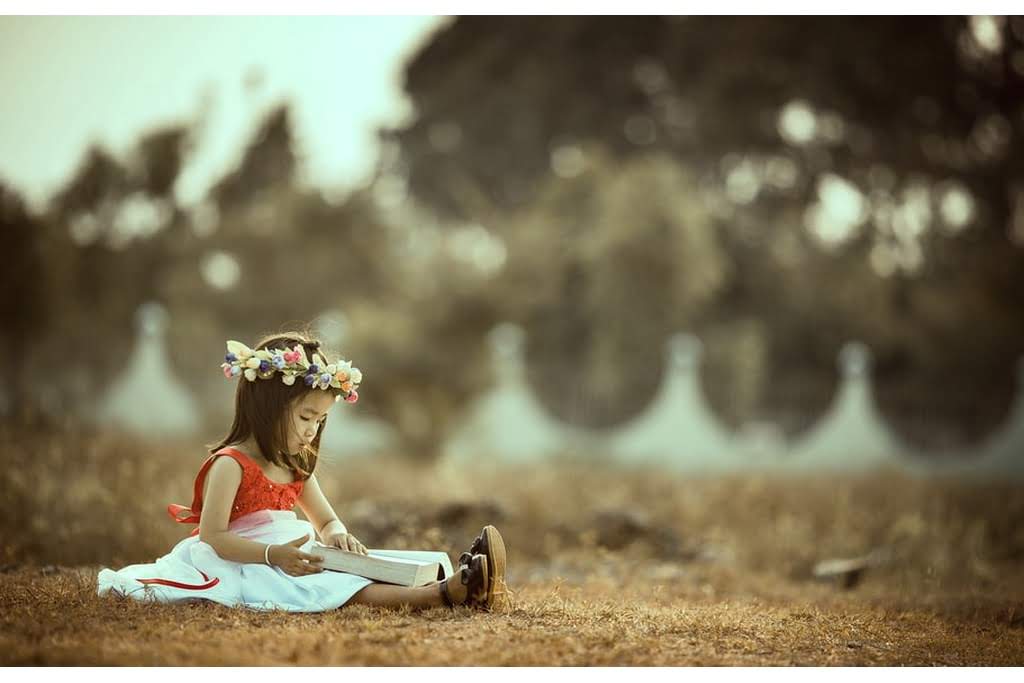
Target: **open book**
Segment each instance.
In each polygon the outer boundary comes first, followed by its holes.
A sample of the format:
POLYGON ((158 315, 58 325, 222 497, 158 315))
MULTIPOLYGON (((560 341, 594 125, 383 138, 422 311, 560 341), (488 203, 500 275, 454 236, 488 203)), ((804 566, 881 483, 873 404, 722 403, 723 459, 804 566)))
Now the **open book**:
POLYGON ((418 551, 370 549, 367 556, 314 542, 309 553, 324 558, 321 566, 325 569, 353 574, 381 582, 396 584, 411 587, 422 586, 451 576, 454 572, 447 553, 438 551, 418 551))

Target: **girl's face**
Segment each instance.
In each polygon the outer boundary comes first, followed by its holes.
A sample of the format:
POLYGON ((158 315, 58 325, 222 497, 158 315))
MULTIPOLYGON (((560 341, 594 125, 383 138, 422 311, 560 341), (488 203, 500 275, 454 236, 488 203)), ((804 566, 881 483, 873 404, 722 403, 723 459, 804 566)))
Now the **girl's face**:
POLYGON ((290 427, 287 447, 289 453, 297 453, 301 447, 310 445, 317 434, 329 410, 336 403, 332 392, 317 390, 311 390, 293 403, 288 418, 288 422, 290 427))

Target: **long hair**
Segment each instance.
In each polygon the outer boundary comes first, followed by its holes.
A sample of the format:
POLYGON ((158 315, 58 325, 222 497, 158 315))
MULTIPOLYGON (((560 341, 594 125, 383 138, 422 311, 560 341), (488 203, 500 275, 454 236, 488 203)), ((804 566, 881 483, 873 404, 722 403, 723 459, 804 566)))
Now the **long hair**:
MULTIPOLYGON (((290 407, 310 391, 330 391, 335 397, 343 392, 332 387, 325 390, 310 387, 300 380, 289 386, 283 383, 276 373, 272 378, 249 381, 240 375, 236 391, 234 420, 228 433, 216 446, 210 448, 211 454, 224 447, 240 443, 252 436, 267 460, 293 471, 299 479, 305 480, 311 476, 316 466, 321 435, 326 425, 326 417, 309 447, 302 445, 297 453, 287 453, 290 407)), ((327 362, 331 362, 320 348, 320 342, 302 333, 291 331, 263 337, 252 350, 290 350, 301 343, 309 359, 315 351, 327 362)))

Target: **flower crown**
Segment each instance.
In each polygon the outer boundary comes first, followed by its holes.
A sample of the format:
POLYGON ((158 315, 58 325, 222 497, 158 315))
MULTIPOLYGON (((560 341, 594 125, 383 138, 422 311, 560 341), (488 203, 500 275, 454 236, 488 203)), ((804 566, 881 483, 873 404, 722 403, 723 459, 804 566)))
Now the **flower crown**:
POLYGON ((310 362, 301 344, 296 344, 293 349, 260 349, 255 351, 238 341, 231 340, 226 342, 228 352, 221 366, 224 376, 229 379, 242 375, 247 380, 270 379, 280 371, 282 383, 292 386, 300 375, 307 386, 324 390, 332 387, 345 392, 344 401, 354 404, 358 399, 357 389, 363 374, 348 361, 339 361, 335 363, 326 363, 318 353, 314 353, 310 362))

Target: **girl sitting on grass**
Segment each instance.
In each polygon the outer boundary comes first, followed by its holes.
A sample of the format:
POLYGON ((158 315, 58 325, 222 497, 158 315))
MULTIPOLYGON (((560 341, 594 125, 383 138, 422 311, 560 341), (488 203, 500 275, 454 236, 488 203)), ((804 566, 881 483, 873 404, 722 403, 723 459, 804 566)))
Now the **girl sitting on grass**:
POLYGON ((201 599, 232 606, 305 612, 330 610, 349 604, 420 608, 463 605, 489 610, 504 587, 505 547, 498 530, 488 525, 461 558, 454 575, 440 582, 414 588, 379 583, 351 574, 322 570, 319 557, 309 552, 317 534, 323 544, 365 554, 367 548, 345 527, 322 492, 314 473, 321 435, 329 410, 339 400, 355 404, 362 373, 346 361, 329 362, 316 340, 294 332, 265 337, 252 349, 236 341, 227 342, 228 352, 221 367, 227 379, 238 379, 232 428, 198 471, 191 508, 170 504, 167 511, 179 523, 198 523, 198 528, 155 563, 131 565, 117 571, 103 568, 98 575, 98 593, 171 603, 201 599), (292 509, 297 503, 309 521, 298 519, 292 509))

